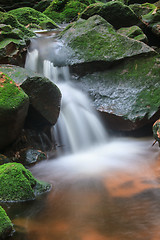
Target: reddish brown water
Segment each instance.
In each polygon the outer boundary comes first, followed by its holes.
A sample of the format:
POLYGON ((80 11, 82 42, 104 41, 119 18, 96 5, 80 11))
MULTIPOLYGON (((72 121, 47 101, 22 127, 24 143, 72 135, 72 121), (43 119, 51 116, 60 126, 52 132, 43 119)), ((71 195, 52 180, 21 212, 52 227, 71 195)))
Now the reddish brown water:
POLYGON ((48 181, 53 184, 52 191, 33 202, 14 205, 14 207, 8 208, 8 213, 12 218, 17 232, 13 235, 12 240, 160 240, 160 234, 160 162, 158 150, 158 145, 151 149, 152 139, 150 140, 127 140, 104 146, 96 150, 97 156, 94 149, 89 153, 84 153, 55 160, 50 160, 36 166, 31 169, 34 175, 40 179, 48 181))

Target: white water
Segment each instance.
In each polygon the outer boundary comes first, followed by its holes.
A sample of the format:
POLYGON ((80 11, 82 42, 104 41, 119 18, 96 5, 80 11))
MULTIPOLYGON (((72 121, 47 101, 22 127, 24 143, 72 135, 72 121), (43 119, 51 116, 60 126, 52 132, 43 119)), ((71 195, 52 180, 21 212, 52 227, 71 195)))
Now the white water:
POLYGON ((32 51, 29 51, 26 59, 26 63, 25 67, 32 70, 36 72, 43 73, 43 75, 55 83, 59 88, 61 90, 62 96, 61 110, 57 124, 51 130, 53 138, 54 138, 58 147, 60 147, 60 152, 64 152, 66 153, 70 152, 74 153, 91 147, 107 141, 107 136, 106 131, 103 127, 95 111, 91 107, 90 101, 86 95, 72 85, 70 78, 69 70, 67 66, 60 66, 60 61, 64 64, 65 60, 65 55, 60 56, 59 60, 58 57, 63 46, 62 43, 56 42, 49 42, 49 47, 47 42, 47 49, 45 45, 40 43, 39 41, 33 40, 30 47, 32 51), (48 46, 50 49, 50 54, 48 51, 48 46), (58 62, 59 67, 55 66, 58 62))
POLYGON ((129 171, 137 171, 139 167, 147 164, 154 159, 155 159, 158 154, 158 149, 156 150, 156 145, 153 149, 151 147, 153 139, 146 140, 126 138, 108 139, 106 132, 97 116, 95 111, 90 106, 90 102, 87 96, 82 93, 79 89, 75 89, 71 81, 68 67, 64 66, 60 66, 60 62, 64 65, 66 57, 63 50, 63 44, 52 40, 43 39, 37 40, 33 40, 26 61, 26 68, 32 69, 36 72, 41 72, 45 76, 58 85, 62 93, 62 102, 60 115, 57 124, 52 129, 52 134, 57 144, 57 152, 59 147, 61 153, 73 153, 75 154, 59 158, 59 162, 49 161, 46 165, 42 163, 35 167, 35 172, 38 167, 38 173, 40 170, 39 168, 46 169, 43 173, 51 177, 52 174, 48 174, 50 170, 57 169, 58 173, 60 169, 61 174, 64 175, 66 170, 71 174, 77 173, 87 174, 94 173, 98 174, 110 169, 122 168, 129 171))

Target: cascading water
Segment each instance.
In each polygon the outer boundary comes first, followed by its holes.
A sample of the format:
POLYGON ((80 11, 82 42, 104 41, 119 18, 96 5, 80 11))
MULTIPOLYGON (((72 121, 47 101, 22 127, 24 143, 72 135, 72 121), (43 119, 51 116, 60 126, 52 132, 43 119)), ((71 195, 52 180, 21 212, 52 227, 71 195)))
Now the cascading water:
POLYGON ((160 239, 159 221, 160 217, 160 210, 159 206, 160 198, 159 163, 156 159, 159 153, 157 146, 151 147, 153 139, 118 138, 108 141, 105 132, 96 115, 90 108, 89 100, 79 90, 75 89, 70 80, 68 68, 64 67, 66 55, 61 43, 52 38, 41 38, 33 39, 26 61, 26 67, 43 74, 57 84, 62 92, 62 102, 61 111, 57 126, 52 129, 58 145, 63 146, 65 152, 72 152, 72 154, 66 154, 58 157, 58 161, 50 159, 41 162, 30 168, 33 175, 41 180, 50 182, 53 186, 51 192, 28 204, 23 203, 23 212, 21 205, 19 214, 16 212, 12 219, 15 227, 17 231, 17 235, 11 240, 73 240, 77 239, 84 240, 143 240, 147 239, 154 240, 160 239))
POLYGON ((62 93, 62 102, 60 114, 57 124, 52 129, 52 135, 56 141, 57 145, 61 147, 61 151, 66 153, 71 152, 76 152, 82 150, 87 149, 95 144, 97 145, 107 140, 106 131, 103 127, 95 111, 91 108, 89 100, 81 91, 75 88, 70 80, 70 76, 68 67, 64 65, 66 56, 65 55, 63 45, 61 42, 54 41, 50 38, 41 38, 37 39, 33 39, 26 60, 25 68, 30 69, 38 73, 41 73, 55 83, 60 89, 62 93))

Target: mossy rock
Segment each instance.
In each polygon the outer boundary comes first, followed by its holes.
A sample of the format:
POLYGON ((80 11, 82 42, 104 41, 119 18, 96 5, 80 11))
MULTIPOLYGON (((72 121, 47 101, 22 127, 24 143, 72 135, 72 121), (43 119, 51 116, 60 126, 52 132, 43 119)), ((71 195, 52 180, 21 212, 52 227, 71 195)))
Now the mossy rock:
POLYGON ((2 149, 11 143, 16 139, 20 132, 22 128, 28 111, 29 103, 29 99, 27 95, 24 92, 11 78, 4 74, 4 73, 0 72, 0 97, 1 95, 0 102, 0 149, 2 149))
POLYGON ((141 41, 145 43, 147 43, 148 42, 147 37, 143 32, 142 29, 137 26, 131 26, 133 27, 124 28, 120 28, 117 32, 121 34, 130 38, 133 38, 135 40, 141 41))
POLYGON ((141 21, 139 19, 135 14, 130 8, 119 1, 110 1, 112 2, 105 3, 101 3, 99 2, 91 5, 86 8, 82 14, 80 14, 80 17, 84 19, 88 19, 90 17, 94 15, 99 15, 102 17, 113 26, 114 26, 114 28, 118 29, 122 27, 129 27, 135 25, 141 25, 141 21))
POLYGON ((54 0, 50 5, 43 13, 52 19, 56 22, 60 23, 64 22, 67 23, 73 21, 77 19, 79 14, 89 5, 96 2, 95 0, 88 0, 82 1, 84 0, 78 1, 77 1, 69 0, 71 1, 65 0, 60 1, 54 0))
POLYGON ((146 125, 154 122, 160 114, 160 97, 159 99, 160 91, 160 56, 156 56, 152 57, 142 57, 135 59, 128 59, 103 72, 99 72, 87 75, 78 79, 75 83, 78 88, 81 88, 88 93, 92 100, 93 105, 99 112, 103 113, 104 116, 110 129, 125 131, 129 131, 138 129, 146 125))
POLYGON ((51 189, 51 185, 47 183, 40 181, 36 180, 32 175, 29 170, 26 169, 22 164, 18 163, 8 163, 0 166, 0 180, 1 184, 0 193, 0 201, 5 202, 17 201, 21 201, 34 200, 36 197, 38 195, 48 191, 51 189))
POLYGON ((3 24, 9 25, 14 28, 20 29, 24 35, 24 39, 28 39, 34 36, 35 36, 35 32, 34 34, 33 32, 29 30, 19 22, 18 21, 16 17, 8 13, 0 12, 0 23, 3 24))
POLYGON ((96 15, 86 20, 80 20, 73 24, 61 33, 61 38, 70 50, 68 53, 68 65, 70 65, 77 69, 81 67, 80 71, 91 71, 89 70, 95 71, 99 69, 102 69, 105 64, 105 67, 110 66, 117 61, 125 59, 142 55, 154 55, 155 51, 144 43, 130 39, 127 37, 117 33, 112 26, 105 20, 101 16, 96 15))
POLYGON ((12 225, 11 221, 7 215, 4 209, 0 206, 0 239, 3 240, 7 238, 13 231, 13 223, 12 225))
POLYGON ((1 64, 0 67, 0 71, 4 72, 12 78, 17 84, 21 86, 23 90, 27 93, 30 99, 30 106, 27 118, 27 120, 26 124, 28 124, 31 128, 30 124, 33 124, 32 128, 41 129, 45 126, 51 125, 55 124, 59 115, 61 99, 61 93, 58 87, 52 82, 48 79, 41 75, 34 72, 30 70, 19 67, 18 66, 1 64))
POLYGON ((132 4, 128 6, 133 10, 137 17, 141 18, 142 16, 148 14, 152 9, 153 8, 149 8, 153 6, 148 4, 143 4, 135 3, 137 4, 132 4))
POLYGON ((48 17, 42 13, 32 8, 26 7, 22 8, 20 8, 9 11, 9 15, 10 14, 17 18, 17 19, 21 24, 25 26, 32 27, 32 24, 34 24, 38 25, 42 27, 42 29, 49 28, 53 28, 58 27, 55 22, 48 17))

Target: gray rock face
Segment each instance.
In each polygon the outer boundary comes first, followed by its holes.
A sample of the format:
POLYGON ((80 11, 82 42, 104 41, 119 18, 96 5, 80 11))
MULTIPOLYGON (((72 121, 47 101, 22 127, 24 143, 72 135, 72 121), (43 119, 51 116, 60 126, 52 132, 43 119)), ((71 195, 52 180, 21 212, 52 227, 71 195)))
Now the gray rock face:
POLYGON ((96 15, 86 20, 80 20, 74 24, 71 25, 69 29, 64 30, 61 38, 66 44, 70 49, 69 54, 69 59, 67 63, 77 72, 79 67, 81 72, 94 71, 104 69, 116 62, 122 60, 143 55, 146 56, 154 55, 155 51, 144 43, 134 40, 122 35, 117 33, 111 25, 101 17, 96 15))
POLYGON ((83 89, 83 91, 87 92, 91 98, 93 102, 93 106, 104 115, 109 128, 116 130, 131 131, 139 128, 151 122, 155 121, 160 113, 159 109, 160 105, 159 95, 160 93, 160 58, 156 57, 142 58, 129 60, 119 64, 109 70, 86 75, 86 76, 78 78, 75 83, 78 87, 83 89))

